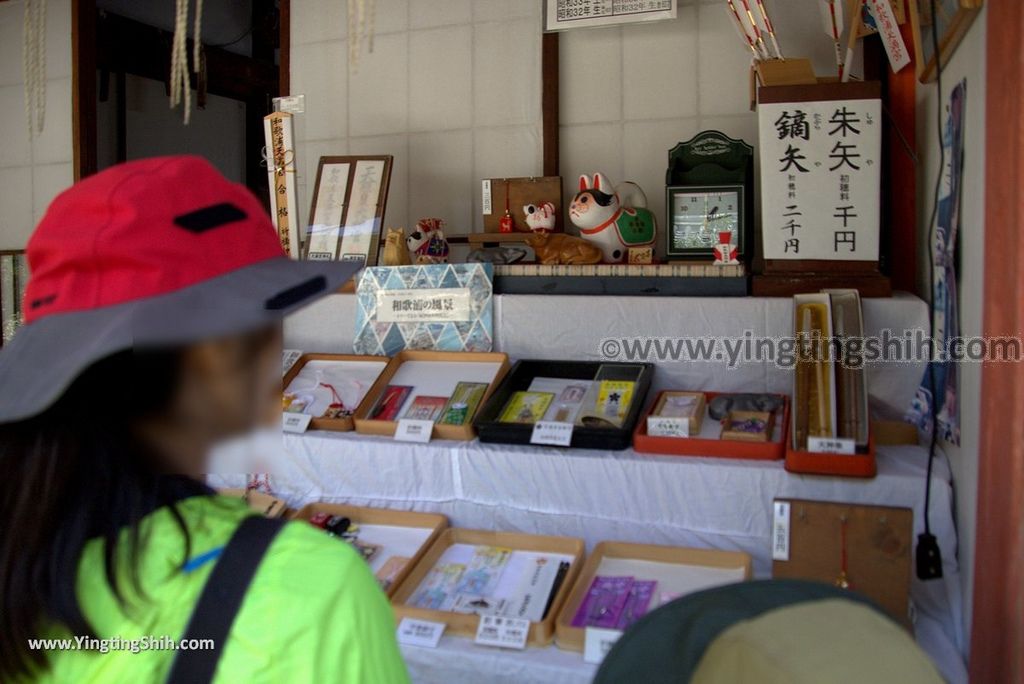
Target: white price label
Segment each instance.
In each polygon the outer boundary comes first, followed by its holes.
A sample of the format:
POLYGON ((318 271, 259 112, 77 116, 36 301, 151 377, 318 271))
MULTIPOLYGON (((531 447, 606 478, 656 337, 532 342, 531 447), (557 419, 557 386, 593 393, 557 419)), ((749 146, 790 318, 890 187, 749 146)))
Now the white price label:
POLYGON ((308 428, 313 416, 308 414, 290 413, 282 413, 282 428, 284 432, 299 433, 304 433, 308 428))
POLYGON ((435 622, 408 618, 403 618, 397 629, 397 640, 400 644, 430 648, 436 648, 446 628, 446 624, 435 622))
POLYGON ((689 437, 689 418, 654 416, 648 416, 647 421, 647 430, 649 436, 662 437, 689 437))
POLYGON ((810 436, 808 438, 807 451, 814 453, 824 453, 844 455, 854 455, 856 452, 856 445, 855 440, 847 438, 817 437, 810 436))
POLYGON ((275 111, 296 114, 304 113, 304 95, 296 95, 294 96, 289 96, 273 98, 272 102, 275 108, 275 111))
POLYGON ((790 508, 791 504, 787 501, 774 501, 774 508, 772 544, 772 560, 789 561, 790 545, 790 508))
POLYGON ((623 634, 622 630, 591 627, 587 627, 585 631, 584 654, 584 661, 590 663, 600 664, 611 649, 623 634))
POLYGON ((482 206, 483 208, 482 213, 485 215, 491 215, 493 210, 492 207, 492 187, 491 180, 482 180, 482 206))
POLYGON ((549 421, 537 421, 534 426, 530 441, 531 444, 561 446, 569 446, 571 442, 574 427, 572 423, 549 421))
POLYGON ((401 441, 425 443, 430 441, 432 433, 433 421, 429 420, 405 419, 400 419, 394 436, 394 440, 401 441))
POLYGON ((530 621, 525 619, 510 618, 492 615, 481 616, 475 640, 476 644, 480 645, 521 650, 525 649, 527 639, 529 635, 530 621))
POLYGON ((292 368, 302 355, 302 351, 294 349, 283 349, 283 375, 286 375, 291 368, 292 368))

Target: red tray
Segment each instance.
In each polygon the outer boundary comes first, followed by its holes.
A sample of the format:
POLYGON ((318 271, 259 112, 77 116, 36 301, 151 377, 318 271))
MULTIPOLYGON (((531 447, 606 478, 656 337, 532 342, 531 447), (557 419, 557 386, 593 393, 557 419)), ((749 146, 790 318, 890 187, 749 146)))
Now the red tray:
POLYGON ((877 472, 876 453, 874 435, 869 433, 868 452, 863 454, 834 454, 794 450, 791 445, 791 438, 788 425, 784 442, 786 446, 785 461, 785 469, 792 473, 869 478, 873 478, 877 472))
MULTIPOLYGON (((648 410, 638 422, 633 435, 634 450, 640 453, 648 453, 679 456, 689 456, 759 460, 779 460, 785 457, 789 426, 790 403, 787 395, 775 395, 783 398, 784 404, 781 427, 784 440, 780 442, 747 442, 728 440, 697 438, 657 437, 647 435, 647 418, 660 401, 662 391, 655 399, 648 410)), ((707 406, 712 399, 720 394, 740 394, 734 393, 704 392, 707 406)), ((714 419, 705 414, 705 421, 714 419)))

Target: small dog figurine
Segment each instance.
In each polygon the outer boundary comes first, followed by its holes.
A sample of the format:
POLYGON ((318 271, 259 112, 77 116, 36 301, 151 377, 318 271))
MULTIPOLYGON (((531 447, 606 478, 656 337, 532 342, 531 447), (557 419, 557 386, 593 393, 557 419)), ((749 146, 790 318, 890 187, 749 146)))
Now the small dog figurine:
POLYGON ((539 205, 530 204, 523 207, 526 225, 534 232, 545 232, 549 233, 554 231, 557 217, 555 206, 550 202, 544 202, 539 205))
POLYGON ((525 242, 535 251, 539 263, 545 265, 570 264, 596 264, 601 262, 603 254, 600 248, 587 240, 564 234, 538 232, 528 237, 525 242))
POLYGON ((569 215, 573 224, 579 228, 581 236, 599 246, 607 263, 620 263, 627 256, 628 248, 652 245, 655 239, 656 223, 653 213, 646 209, 646 198, 637 184, 627 182, 614 189, 602 174, 595 173, 592 181, 585 175, 580 176, 579 189, 570 206, 569 215))
POLYGON ((382 259, 383 266, 398 266, 411 264, 411 259, 406 244, 404 232, 404 228, 388 228, 387 231, 382 259))
POLYGON ((450 249, 443 231, 444 221, 436 218, 426 218, 417 222, 416 230, 412 232, 406 240, 414 264, 430 264, 447 263, 450 249))

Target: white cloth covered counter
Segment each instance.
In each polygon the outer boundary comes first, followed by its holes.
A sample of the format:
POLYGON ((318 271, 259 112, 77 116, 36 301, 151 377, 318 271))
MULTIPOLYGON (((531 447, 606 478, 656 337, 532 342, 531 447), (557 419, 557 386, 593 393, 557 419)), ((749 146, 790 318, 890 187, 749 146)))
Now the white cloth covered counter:
MULTIPOLYGON (((341 433, 314 432, 285 436, 286 455, 270 479, 274 492, 296 507, 311 501, 347 502, 357 505, 444 513, 454 526, 584 538, 590 550, 598 541, 609 540, 740 550, 752 555, 757 578, 771 577, 772 500, 781 497, 905 507, 914 509, 915 535, 923 529, 923 500, 926 451, 918 447, 880 447, 878 458, 879 474, 872 480, 802 476, 786 473, 782 462, 658 456, 618 452, 438 441, 426 445, 397 443, 388 438, 341 433)), ((917 613, 917 639, 952 682, 966 681, 963 660, 962 608, 949 468, 941 454, 934 465, 930 523, 943 551, 944 579, 925 583, 913 579, 911 592, 917 613)), ((410 657, 431 664, 429 669, 453 674, 458 659, 441 663, 415 649, 410 657)), ((495 655, 470 651, 461 661, 468 669, 495 655)), ((506 681, 549 681, 539 668, 532 676, 520 671, 506 681)), ((244 486, 244 478, 216 478, 214 484, 244 486)), ((566 661, 553 655, 536 663, 554 667, 566 661)), ((531 659, 512 660, 501 667, 529 666, 531 659)), ((428 677, 419 681, 443 681, 444 677, 428 677)), ((447 681, 466 681, 454 676, 447 681)))
MULTIPOLYGON (((415 445, 348 433, 313 432, 285 437, 286 454, 270 480, 276 494, 295 506, 317 500, 447 514, 453 526, 581 537, 591 549, 597 541, 612 540, 743 550, 752 555, 756 577, 770 577, 771 500, 784 497, 913 508, 916 534, 922 530, 926 451, 917 447, 881 447, 878 456, 879 474, 872 480, 799 476, 786 473, 781 462, 647 456, 630 451, 613 452, 448 442, 415 445)), ((791 300, 755 298, 628 298, 506 295, 495 297, 496 345, 513 358, 602 360, 601 341, 608 338, 741 337, 749 330, 753 336, 783 337, 792 335, 791 300)), ((944 579, 925 583, 913 578, 911 594, 917 611, 916 636, 950 682, 965 682, 963 620, 950 470, 941 455, 932 474, 931 526, 943 549, 944 579)), ((483 673, 493 682, 588 682, 595 671, 578 654, 548 649, 514 654, 474 647, 470 640, 444 637, 439 650, 402 648, 416 682, 468 682, 483 673)), ((665 388, 728 391, 790 392, 790 372, 771 363, 744 363, 732 369, 723 361, 659 363, 652 392, 665 388)), ((335 294, 287 319, 285 346, 312 352, 350 352, 354 319, 354 297, 335 294)), ((909 408, 925 368, 922 363, 875 364, 868 369, 873 411, 899 417, 909 408)), ((882 300, 864 299, 865 334, 927 328, 927 308, 919 298, 904 296, 882 300)), ((240 486, 244 477, 211 477, 213 484, 240 486)))

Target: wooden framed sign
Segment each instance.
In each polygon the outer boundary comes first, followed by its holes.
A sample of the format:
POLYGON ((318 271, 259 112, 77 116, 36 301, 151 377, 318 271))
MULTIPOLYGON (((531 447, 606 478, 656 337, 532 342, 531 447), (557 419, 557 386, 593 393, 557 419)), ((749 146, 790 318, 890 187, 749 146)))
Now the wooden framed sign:
POLYGON ((358 261, 367 266, 375 265, 388 194, 393 157, 389 155, 374 156, 326 156, 320 158, 314 190, 306 243, 306 258, 310 260, 331 260, 358 261))
POLYGON ((760 162, 763 257, 767 260, 809 260, 877 263, 879 258, 881 143, 882 133, 880 83, 879 82, 769 87, 759 89, 758 120, 761 145, 760 162))

